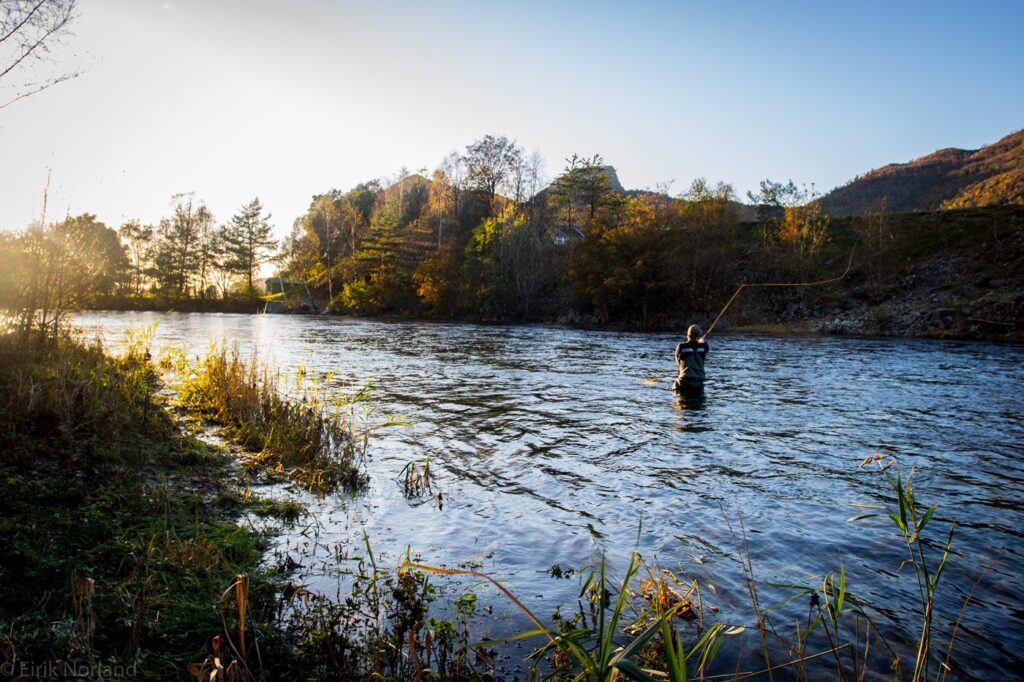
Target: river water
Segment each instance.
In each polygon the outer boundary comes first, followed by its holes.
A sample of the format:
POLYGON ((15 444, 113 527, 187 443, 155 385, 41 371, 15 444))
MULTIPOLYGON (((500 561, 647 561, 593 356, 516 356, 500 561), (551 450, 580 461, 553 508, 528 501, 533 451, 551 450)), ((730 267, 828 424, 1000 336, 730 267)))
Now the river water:
MULTIPOLYGON (((705 598, 719 609, 713 619, 749 628, 722 649, 724 671, 755 666, 759 644, 735 536, 742 521, 763 607, 792 594, 772 583, 804 583, 844 565, 850 591, 873 605, 885 631, 912 638, 917 590, 896 530, 884 518, 848 523, 857 503, 882 504, 888 490, 876 469, 858 465, 874 452, 897 456, 905 468, 916 467, 915 487, 921 503, 941 505, 931 524, 937 543, 955 520, 954 550, 942 582, 935 624, 943 645, 958 616, 961 620, 952 658, 953 677, 1002 678, 1024 671, 1024 539, 1024 347, 920 340, 722 334, 711 338, 706 396, 699 404, 680 405, 671 392, 675 335, 578 330, 551 326, 488 326, 281 316, 89 312, 75 322, 87 332, 114 342, 125 327, 157 323, 156 343, 203 351, 211 341, 228 340, 290 371, 302 366, 317 377, 333 370, 331 390, 350 392, 372 380, 379 414, 404 416, 410 425, 378 431, 371 442, 370 489, 358 498, 309 499, 319 519, 314 542, 297 530, 280 538, 285 551, 296 553, 303 582, 328 593, 339 581, 322 555, 337 547, 360 548, 364 528, 372 540, 378 561, 396 567, 408 546, 415 558, 438 566, 474 565, 506 582, 538 615, 547 618, 559 603, 575 609, 578 581, 552 578, 549 568, 591 565, 604 554, 618 571, 637 542, 644 556, 706 585, 705 598), (405 498, 397 481, 404 466, 429 460, 445 504, 405 498)), ((480 639, 526 629, 514 608, 483 586, 454 580, 452 590, 474 590, 495 614, 477 622, 480 639)), ((510 671, 529 645, 502 653, 510 671)), ((794 620, 779 623, 789 640, 794 620)), ((806 615, 806 599, 790 607, 806 615)))

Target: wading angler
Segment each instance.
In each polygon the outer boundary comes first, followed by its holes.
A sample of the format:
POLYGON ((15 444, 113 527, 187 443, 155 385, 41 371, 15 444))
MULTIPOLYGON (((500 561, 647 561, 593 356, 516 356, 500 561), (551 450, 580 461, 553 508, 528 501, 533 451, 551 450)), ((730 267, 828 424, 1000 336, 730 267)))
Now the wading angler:
POLYGON ((679 367, 679 374, 673 385, 673 390, 682 394, 699 394, 703 392, 704 384, 706 377, 704 362, 705 358, 709 351, 709 347, 699 326, 694 324, 688 328, 686 341, 679 343, 675 350, 675 358, 679 367))

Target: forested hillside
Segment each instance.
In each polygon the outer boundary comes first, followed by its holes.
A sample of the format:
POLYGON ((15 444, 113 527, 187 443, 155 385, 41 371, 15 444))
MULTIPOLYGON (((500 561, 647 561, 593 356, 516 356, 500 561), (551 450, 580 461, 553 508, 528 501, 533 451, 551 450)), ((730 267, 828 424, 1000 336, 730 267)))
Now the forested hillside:
POLYGON ((728 275, 738 220, 738 208, 730 185, 695 182, 684 195, 675 199, 662 192, 623 192, 615 173, 599 156, 569 159, 563 171, 547 186, 540 174, 540 163, 506 138, 489 136, 448 157, 430 179, 410 175, 384 186, 374 181, 315 197, 306 215, 297 221, 283 251, 282 276, 308 285, 322 300, 295 298, 293 302, 337 312, 359 314, 411 314, 437 318, 468 317, 489 320, 584 318, 599 323, 634 321, 651 324, 675 316, 679 310, 706 307, 712 303, 714 284, 728 275))
POLYGON ((831 215, 860 215, 883 208, 891 212, 921 211, 988 206, 1024 202, 1024 129, 1006 136, 997 142, 977 150, 944 149, 906 163, 890 164, 854 179, 824 196, 822 202, 831 215))

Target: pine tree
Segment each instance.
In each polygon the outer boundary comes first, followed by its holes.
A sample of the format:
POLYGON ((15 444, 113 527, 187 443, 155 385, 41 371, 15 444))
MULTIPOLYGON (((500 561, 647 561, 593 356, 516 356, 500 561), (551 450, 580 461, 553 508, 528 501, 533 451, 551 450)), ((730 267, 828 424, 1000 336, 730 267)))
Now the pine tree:
POLYGON ((223 235, 226 258, 225 268, 229 270, 246 276, 248 293, 253 291, 253 275, 259 266, 271 259, 277 245, 272 236, 272 227, 269 222, 270 214, 262 215, 263 208, 258 198, 241 207, 240 212, 233 216, 223 235))

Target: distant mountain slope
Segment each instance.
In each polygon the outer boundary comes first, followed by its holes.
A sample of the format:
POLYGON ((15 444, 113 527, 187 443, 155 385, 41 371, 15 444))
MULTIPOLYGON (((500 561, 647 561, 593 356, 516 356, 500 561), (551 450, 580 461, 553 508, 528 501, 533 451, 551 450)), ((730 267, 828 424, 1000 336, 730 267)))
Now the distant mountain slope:
POLYGON ((880 208, 885 201, 885 210, 889 212, 928 211, 950 208, 963 208, 1018 203, 1024 203, 1024 130, 1020 130, 978 150, 944 149, 906 163, 890 164, 859 177, 825 195, 821 202, 832 215, 860 215, 880 208))

